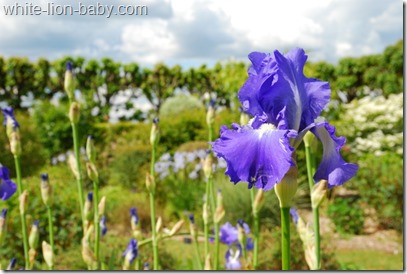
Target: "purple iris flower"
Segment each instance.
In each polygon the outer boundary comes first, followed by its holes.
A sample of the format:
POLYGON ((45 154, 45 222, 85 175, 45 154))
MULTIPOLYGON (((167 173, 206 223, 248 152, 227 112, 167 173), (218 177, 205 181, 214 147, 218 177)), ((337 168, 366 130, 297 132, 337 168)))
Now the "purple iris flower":
POLYGON ((225 255, 226 265, 225 263, 225 268, 231 270, 237 270, 241 269, 242 266, 239 259, 242 255, 242 248, 240 244, 236 244, 238 245, 235 245, 236 249, 232 249, 231 245, 226 252, 225 255))
POLYGON ((137 224, 138 226, 139 220, 139 216, 138 216, 136 208, 135 209, 134 207, 130 209, 131 219, 131 223, 136 226, 137 224))
POLYGON ((132 263, 137 256, 138 254, 138 245, 137 240, 131 239, 128 245, 126 251, 121 255, 124 256, 126 261, 130 264, 132 263))
POLYGON ((235 184, 241 181, 248 182, 248 188, 254 187, 269 190, 281 181, 291 166, 294 166, 293 152, 300 144, 306 132, 310 130, 323 143, 323 158, 313 178, 317 182, 323 179, 328 181, 329 188, 341 185, 355 175, 358 169, 356 164, 346 163, 340 155, 339 151, 345 143, 345 138, 335 136, 335 128, 323 120, 319 116, 330 100, 330 88, 329 83, 305 77, 303 70, 307 57, 303 49, 297 48, 283 55, 277 50, 270 54, 255 52, 248 54, 252 64, 248 71, 249 78, 238 93, 239 99, 243 106, 244 111, 254 116, 248 125, 232 124, 232 129, 222 126, 219 139, 212 143, 212 147, 217 156, 226 159, 227 169, 225 173, 235 184))
POLYGON ((2 166, 0 166, 0 196, 2 200, 6 200, 10 198, 16 191, 16 184, 12 181, 10 179, 9 175, 9 171, 6 167, 2 166))
POLYGON ((106 217, 104 214, 101 218, 100 222, 100 226, 101 234, 102 236, 106 235, 107 231, 106 222, 106 217))
POLYGON ((10 265, 8 265, 6 270, 13 270, 15 268, 16 264, 16 258, 12 258, 9 264, 10 265))
POLYGON ((88 192, 87 196, 87 200, 90 202, 94 201, 93 200, 93 192, 88 192))
POLYGON ((7 208, 3 208, 5 209, 2 209, 2 211, 0 215, 1 218, 5 219, 7 215, 7 210, 8 212, 7 208))
MULTIPOLYGON (((246 234, 250 234, 250 229, 248 225, 241 220, 240 219, 237 226, 233 226, 228 222, 221 226, 220 229, 220 240, 221 242, 230 246, 234 244, 235 244, 239 243, 238 236, 238 225, 242 226, 246 234)), ((246 243, 246 250, 252 250, 254 246, 253 243, 252 239, 248 236, 246 243)))
POLYGON ((293 207, 291 208, 290 209, 290 214, 292 218, 294 223, 297 225, 299 216, 298 215, 297 210, 293 207))
POLYGON ((19 125, 19 124, 16 119, 14 115, 14 112, 12 107, 7 107, 2 109, 2 112, 4 116, 4 125, 6 126, 8 122, 9 118, 13 123, 13 129, 21 127, 19 125))

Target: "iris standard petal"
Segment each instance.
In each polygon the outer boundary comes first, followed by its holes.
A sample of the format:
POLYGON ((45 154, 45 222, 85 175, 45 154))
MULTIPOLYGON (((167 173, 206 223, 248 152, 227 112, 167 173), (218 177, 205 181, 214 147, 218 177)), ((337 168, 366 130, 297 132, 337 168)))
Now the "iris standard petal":
POLYGON ((238 229, 230 224, 228 221, 227 223, 226 223, 220 227, 220 241, 225 244, 230 245, 236 241, 238 240, 238 229))
POLYGON ((6 200, 10 198, 16 191, 17 187, 15 183, 9 179, 9 170, 5 167, 0 167, 0 197, 2 200, 6 200))
POLYGON ((280 182, 288 170, 293 164, 291 156, 293 150, 290 146, 289 142, 289 138, 296 138, 296 133, 292 131, 282 130, 278 130, 269 124, 264 124, 258 129, 253 129, 249 124, 242 127, 234 123, 233 129, 222 129, 220 138, 212 143, 212 148, 218 157, 224 158, 227 163, 227 169, 225 174, 228 175, 235 184, 241 181, 248 182, 249 189, 253 186, 266 190, 270 190, 276 183, 280 182))
POLYGON ((315 135, 323 144, 323 156, 314 176, 315 183, 323 179, 328 181, 328 188, 341 185, 353 177, 356 173, 358 169, 358 165, 345 162, 339 152, 345 143, 346 141, 345 137, 335 137, 335 127, 328 124, 328 122, 318 122, 312 131, 315 135))

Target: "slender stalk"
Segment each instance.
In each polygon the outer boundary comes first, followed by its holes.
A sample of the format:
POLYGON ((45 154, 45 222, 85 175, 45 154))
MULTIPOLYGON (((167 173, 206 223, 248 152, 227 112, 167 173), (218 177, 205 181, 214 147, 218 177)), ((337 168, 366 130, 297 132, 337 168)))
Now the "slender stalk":
POLYGON ((78 129, 78 125, 75 123, 71 123, 73 140, 74 146, 74 151, 78 173, 77 184, 77 188, 78 192, 80 209, 82 222, 83 232, 85 232, 85 227, 84 204, 83 183, 82 173, 81 170, 80 153, 79 138, 78 129))
MULTIPOLYGON (((315 243, 315 251, 317 270, 319 270, 321 266, 320 254, 320 243, 319 212, 319 208, 317 207, 312 207, 313 213, 313 223, 314 227, 315 243)), ((314 186, 313 175, 315 171, 315 158, 311 151, 311 150, 310 146, 305 146, 306 158, 307 173, 311 199, 312 199, 312 191, 314 186)))
POLYGON ((95 247, 94 245, 96 259, 97 265, 96 269, 97 271, 100 267, 100 225, 98 208, 99 196, 99 182, 98 177, 93 183, 93 187, 94 203, 93 201, 94 209, 94 215, 95 235, 95 247))
POLYGON ((195 250, 198 263, 199 270, 203 270, 203 264, 202 266, 201 256, 199 248, 197 236, 196 238, 195 236, 193 240, 194 244, 195 250))
MULTIPOLYGON (((206 216, 206 220, 204 220, 204 232, 205 236, 204 249, 205 255, 206 257, 208 253, 209 255, 209 220, 208 216, 206 216)), ((209 206, 209 202, 210 188, 209 181, 207 181, 206 184, 206 202, 205 200, 206 208, 203 210, 205 210, 207 215, 209 214, 208 210, 207 209, 209 206)))
POLYGON ((255 271, 258 266, 258 262, 259 242, 259 216, 258 212, 254 208, 255 192, 255 188, 251 188, 250 194, 251 198, 251 202, 253 207, 252 209, 254 225, 253 224, 254 230, 254 241, 253 260, 253 269, 254 267, 255 271))
POLYGON ((282 207, 284 208, 280 208, 281 214, 281 228, 282 260, 282 270, 290 270, 290 214, 289 212, 290 208, 288 207, 282 207))
MULTIPOLYGON (((50 206, 47 206, 48 219, 49 229, 49 239, 51 247, 52 253, 55 256, 54 236, 53 229, 52 210, 50 206)), ((53 270, 53 266, 51 266, 50 265, 49 270, 53 270)))
MULTIPOLYGON (((153 268, 154 270, 158 270, 159 263, 158 246, 158 240, 156 230, 156 218, 155 197, 155 190, 151 191, 150 191, 149 195, 150 199, 151 221, 152 235, 153 259, 153 268)), ((152 145, 151 164, 150 173, 153 178, 155 177, 155 168, 156 148, 154 144, 152 145)))
MULTIPOLYGON (((22 226, 23 243, 24 249, 25 265, 25 269, 30 270, 30 266, 28 248, 28 233, 25 215, 25 212, 20 211, 20 215, 22 226)), ((23 189, 21 172, 21 168, 20 157, 18 156, 14 156, 15 165, 16 173, 17 186, 19 197, 23 193, 23 189)))

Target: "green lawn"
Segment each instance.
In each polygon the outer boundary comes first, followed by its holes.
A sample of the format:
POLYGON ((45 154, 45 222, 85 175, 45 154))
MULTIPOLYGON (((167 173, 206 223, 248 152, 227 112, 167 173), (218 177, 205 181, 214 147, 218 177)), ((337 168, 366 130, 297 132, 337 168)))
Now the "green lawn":
POLYGON ((335 252, 338 260, 342 265, 346 266, 351 269, 366 270, 403 270, 403 253, 396 254, 392 254, 385 252, 374 250, 339 250, 335 252))

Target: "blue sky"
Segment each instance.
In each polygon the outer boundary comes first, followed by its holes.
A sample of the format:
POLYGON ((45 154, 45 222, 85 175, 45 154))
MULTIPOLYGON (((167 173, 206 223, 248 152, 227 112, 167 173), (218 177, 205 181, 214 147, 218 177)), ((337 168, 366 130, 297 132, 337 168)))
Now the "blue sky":
MULTIPOLYGON (((137 62, 148 67, 157 62, 163 62, 169 65, 181 64, 185 67, 198 66, 205 63, 211 65, 217 61, 230 59, 247 60, 247 55, 252 51, 261 51, 270 52, 276 49, 286 51, 294 47, 305 47, 311 61, 324 60, 333 63, 344 56, 357 56, 382 52, 386 46, 394 43, 403 37, 403 2, 399 0, 279 0, 253 0, 249 1, 217 0, 101 0, 97 1, 81 0, 86 5, 100 3, 104 5, 147 5, 149 14, 145 16, 135 16, 127 15, 106 17, 106 15, 95 16, 87 15, 58 16, 54 15, 10 16, 4 15, 4 4, 14 4, 16 0, 2 0, 0 6, 0 56, 26 56, 33 60, 42 57, 52 60, 66 55, 81 56, 88 58, 110 57, 121 62, 137 62)), ((28 0, 18 2, 22 4, 31 1, 45 8, 48 3, 78 5, 78 0, 28 0)))

